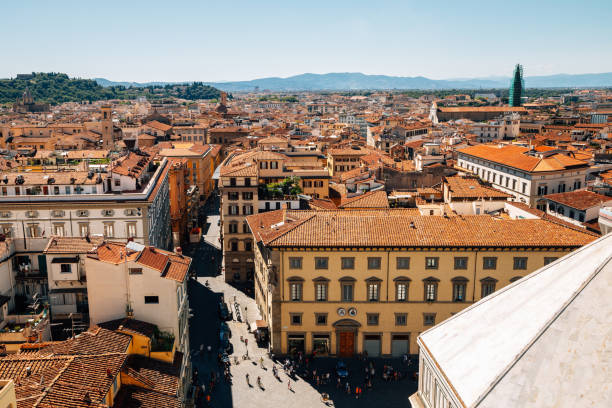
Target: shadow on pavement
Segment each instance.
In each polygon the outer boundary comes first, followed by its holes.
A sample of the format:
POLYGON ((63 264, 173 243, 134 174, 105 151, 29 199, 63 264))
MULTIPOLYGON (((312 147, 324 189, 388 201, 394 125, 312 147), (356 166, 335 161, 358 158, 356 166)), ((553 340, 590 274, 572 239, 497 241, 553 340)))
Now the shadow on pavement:
POLYGON ((205 391, 198 393, 202 396, 198 399, 197 407, 232 407, 231 383, 227 382, 223 377, 223 367, 218 364, 219 332, 220 320, 218 314, 218 302, 222 299, 222 294, 213 292, 196 280, 190 280, 188 285, 190 304, 193 316, 190 320, 190 341, 192 353, 192 360, 194 371, 197 370, 197 377, 194 382, 205 386, 205 391), (208 395, 210 399, 210 403, 205 402, 208 395), (207 352, 209 345, 212 352, 207 352))

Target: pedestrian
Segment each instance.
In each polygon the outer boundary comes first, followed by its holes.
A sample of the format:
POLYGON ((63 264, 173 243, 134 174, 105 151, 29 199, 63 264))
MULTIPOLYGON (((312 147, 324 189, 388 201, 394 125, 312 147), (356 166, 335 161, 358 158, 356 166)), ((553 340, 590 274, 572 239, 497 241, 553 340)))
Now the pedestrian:
POLYGON ((350 395, 351 391, 350 385, 348 381, 347 381, 345 385, 345 389, 347 394, 350 395))
POLYGON ((355 391, 355 398, 358 399, 359 399, 359 397, 361 393, 361 388, 358 386, 356 386, 355 391))
POLYGON ((339 389, 341 385, 341 380, 339 376, 337 379, 337 389, 339 389))
POLYGON ((246 346, 248 346, 248 338, 246 338, 244 339, 245 345, 246 346))
POLYGON ((250 382, 249 375, 250 374, 246 373, 246 379, 247 385, 251 386, 250 385, 250 382))
POLYGON ((264 389, 262 383, 261 378, 259 375, 257 378, 257 382, 258 386, 262 389, 264 389))
POLYGON ((291 391, 292 391, 291 385, 291 381, 289 379, 288 382, 288 390, 291 391))
POLYGON ((263 357, 260 357, 260 364, 262 369, 265 369, 264 365, 264 361, 263 357))
POLYGON ((209 393, 208 395, 207 393, 206 398, 207 405, 210 405, 211 399, 211 397, 209 393))
POLYGON ((206 393, 206 387, 204 383, 201 385, 202 395, 206 393))

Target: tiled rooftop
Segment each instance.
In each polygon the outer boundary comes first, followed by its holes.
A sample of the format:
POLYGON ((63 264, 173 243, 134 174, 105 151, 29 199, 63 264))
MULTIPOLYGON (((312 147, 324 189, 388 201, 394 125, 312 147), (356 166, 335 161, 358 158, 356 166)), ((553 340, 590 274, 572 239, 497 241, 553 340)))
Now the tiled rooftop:
POLYGON ((503 220, 484 215, 447 217, 441 216, 415 216, 414 212, 401 209, 385 209, 383 210, 328 210, 310 211, 282 210, 248 216, 247 220, 256 239, 271 247, 344 247, 463 247, 467 246, 490 247, 580 247, 596 238, 591 234, 582 232, 540 219, 530 220, 503 220))

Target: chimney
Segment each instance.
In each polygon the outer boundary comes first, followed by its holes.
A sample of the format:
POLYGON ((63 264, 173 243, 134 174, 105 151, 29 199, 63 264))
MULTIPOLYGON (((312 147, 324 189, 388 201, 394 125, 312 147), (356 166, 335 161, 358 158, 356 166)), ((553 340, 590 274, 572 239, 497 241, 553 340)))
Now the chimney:
POLYGON ((283 203, 282 208, 282 222, 285 223, 287 222, 287 211, 289 208, 289 204, 287 203, 283 203))

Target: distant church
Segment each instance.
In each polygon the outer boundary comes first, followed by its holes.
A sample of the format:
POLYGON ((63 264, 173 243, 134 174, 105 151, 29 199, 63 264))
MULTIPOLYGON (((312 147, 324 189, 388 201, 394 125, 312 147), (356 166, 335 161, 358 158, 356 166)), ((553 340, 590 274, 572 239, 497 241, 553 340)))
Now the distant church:
POLYGON ((27 86, 22 96, 22 97, 17 99, 13 106, 13 111, 17 113, 45 112, 49 111, 49 103, 35 103, 33 98, 27 86))

